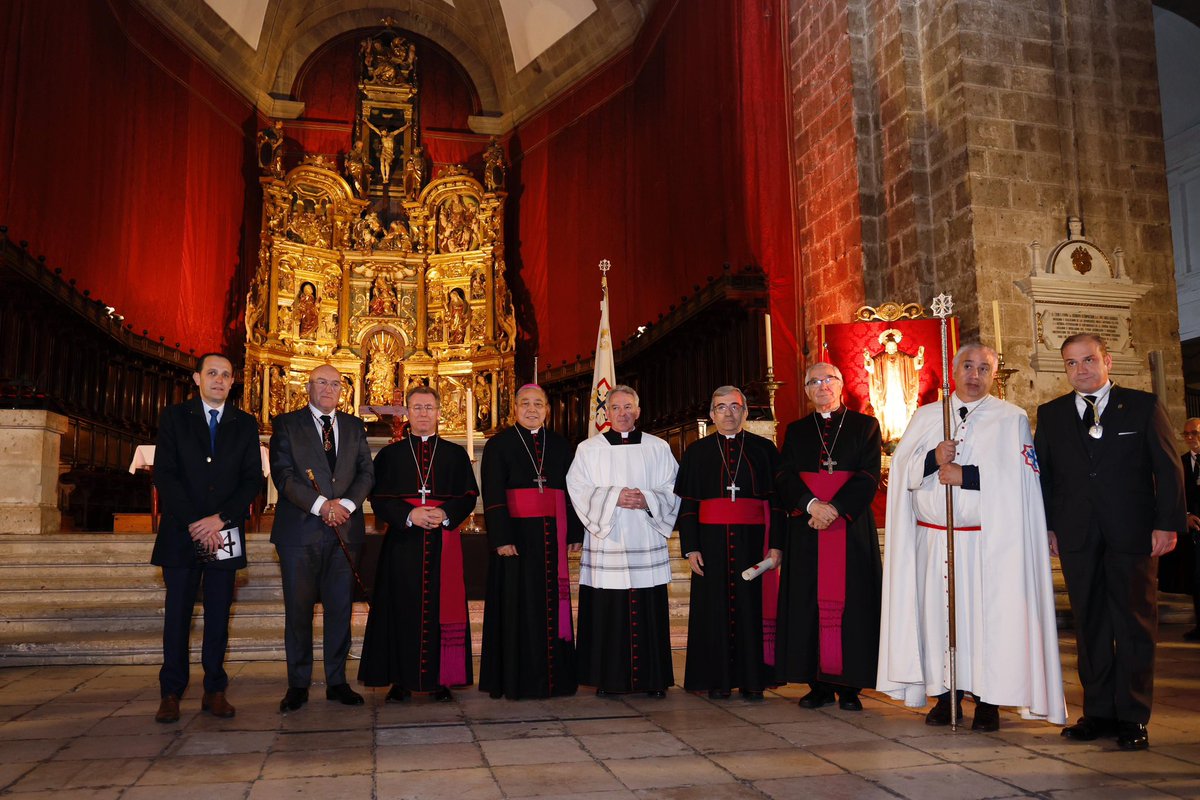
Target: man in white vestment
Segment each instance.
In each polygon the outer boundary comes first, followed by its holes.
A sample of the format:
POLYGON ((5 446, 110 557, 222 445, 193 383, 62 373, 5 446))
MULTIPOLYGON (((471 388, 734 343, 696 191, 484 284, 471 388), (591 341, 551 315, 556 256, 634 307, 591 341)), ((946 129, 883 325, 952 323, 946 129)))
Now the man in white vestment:
POLYGON ((670 644, 670 625, 667 589, 671 574, 667 542, 673 531, 680 500, 672 493, 678 466, 666 441, 635 429, 640 412, 638 394, 631 388, 620 384, 609 391, 607 408, 612 430, 580 443, 565 480, 571 501, 587 532, 581 558, 577 647, 579 684, 595 686, 599 695, 644 691, 651 697, 661 698, 674 682, 670 644))
POLYGON ((972 729, 991 732, 1000 728, 998 706, 1015 706, 1025 718, 1043 718, 1060 725, 1066 721, 1046 526, 1031 430, 1025 410, 989 395, 997 364, 995 351, 977 343, 964 345, 955 356, 950 440, 944 437, 942 403, 927 404, 916 411, 893 457, 887 504, 887 525, 877 689, 920 708, 933 696, 938 702, 925 718, 928 725, 947 725, 950 721, 945 488, 952 487, 955 537, 957 689, 954 713, 961 719, 961 691, 972 692, 977 702, 972 729))

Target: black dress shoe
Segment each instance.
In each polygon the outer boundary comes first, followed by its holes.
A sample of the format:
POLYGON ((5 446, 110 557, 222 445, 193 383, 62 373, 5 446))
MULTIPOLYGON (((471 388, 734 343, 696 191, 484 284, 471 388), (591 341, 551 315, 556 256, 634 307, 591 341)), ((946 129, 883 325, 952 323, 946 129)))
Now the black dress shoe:
POLYGON ((741 697, 746 700, 759 701, 764 699, 764 695, 763 691, 759 691, 742 689, 740 692, 741 697))
POLYGON ((1184 633, 1182 637, 1184 641, 1193 642, 1200 642, 1200 627, 1196 627, 1184 633))
POLYGON ((450 689, 444 685, 439 687, 433 694, 434 701, 439 702, 451 702, 453 699, 453 695, 450 689))
POLYGON ((1082 716, 1076 724, 1065 727, 1061 732, 1062 737, 1078 741, 1093 741, 1099 738, 1112 736, 1117 733, 1117 726, 1114 720, 1098 717, 1082 716))
POLYGON ((729 699, 731 695, 731 691, 725 691, 718 689, 710 689, 708 693, 709 699, 718 700, 729 699))
POLYGON ((364 698, 356 692, 347 684, 344 683, 327 687, 326 692, 326 696, 327 700, 335 701, 348 706, 364 705, 364 698))
POLYGON ((1144 724, 1123 721, 1119 723, 1117 739, 1118 747, 1122 750, 1130 751, 1145 750, 1149 748, 1148 732, 1144 724))
POLYGON ((999 710, 997 705, 995 705, 979 701, 976 705, 975 713, 972 724, 972 730, 983 732, 994 732, 999 730, 1000 726, 999 710))
POLYGON ((810 709, 817 709, 833 703, 837 700, 834 692, 822 686, 816 686, 799 700, 798 704, 801 708, 810 709))
POLYGON ((840 709, 844 711, 862 711, 863 707, 857 691, 851 692, 840 692, 838 704, 840 709))
POLYGON ((657 690, 651 690, 646 692, 647 696, 654 699, 664 699, 666 696, 666 691, 661 689, 657 690))
POLYGON ((308 700, 309 693, 307 688, 303 688, 289 687, 284 697, 280 702, 279 707, 280 713, 299 710, 308 700))
MULTIPOLYGON (((936 704, 926 715, 925 724, 933 726, 945 726, 950 724, 950 694, 948 691, 938 696, 936 704)), ((962 695, 960 691, 957 695, 957 700, 954 704, 956 717, 956 721, 960 722, 963 718, 962 705, 962 695)))
POLYGON ((410 691, 399 685, 393 685, 385 697, 385 703, 402 703, 407 701, 411 695, 410 691))

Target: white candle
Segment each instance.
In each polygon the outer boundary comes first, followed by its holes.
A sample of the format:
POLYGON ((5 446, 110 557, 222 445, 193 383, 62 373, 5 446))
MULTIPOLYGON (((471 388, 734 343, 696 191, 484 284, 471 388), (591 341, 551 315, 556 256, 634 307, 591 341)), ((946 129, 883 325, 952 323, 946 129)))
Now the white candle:
POLYGON ((765 331, 766 353, 766 365, 768 370, 773 370, 773 350, 772 341, 771 316, 768 312, 765 316, 765 331))
POLYGON ((992 306, 995 332, 994 336, 995 346, 996 353, 1003 353, 1003 349, 1001 331, 1001 320, 999 302, 993 299, 992 306))
POLYGON ((474 422, 475 412, 473 388, 468 388, 466 399, 466 422, 467 450, 469 458, 473 463, 475 459, 474 434, 474 422))

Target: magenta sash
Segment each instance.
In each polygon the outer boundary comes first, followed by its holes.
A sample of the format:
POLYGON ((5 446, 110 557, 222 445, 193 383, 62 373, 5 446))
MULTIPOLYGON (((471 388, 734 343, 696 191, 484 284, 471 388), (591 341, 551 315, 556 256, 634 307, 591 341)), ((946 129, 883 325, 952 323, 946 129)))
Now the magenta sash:
POLYGON ((557 543, 558 601, 558 634, 560 639, 573 642, 573 630, 571 610, 570 579, 568 568, 566 494, 562 489, 549 489, 541 490, 528 488, 524 489, 510 489, 506 492, 509 515, 514 518, 537 518, 554 517, 556 521, 557 543))
MULTIPOLYGON (((463 686, 469 683, 467 675, 467 651, 469 632, 468 608, 464 580, 461 535, 457 529, 442 528, 442 549, 439 576, 439 606, 440 654, 439 683, 444 686, 463 686)), ((441 506, 444 501, 426 498, 423 505, 435 507, 441 506)), ((403 497, 415 506, 421 502, 419 497, 403 497)))
MULTIPOLYGON (((827 528, 818 532, 817 596, 819 632, 819 670, 829 675, 840 675, 843 670, 842 627, 846 601, 846 520, 840 516, 827 528)), ((827 472, 800 472, 800 477, 818 500, 828 503, 853 475, 850 471, 827 472)))
MULTIPOLYGON (((771 511, 769 501, 746 498, 740 502, 724 497, 701 500, 699 511, 700 524, 708 525, 764 525, 763 550, 764 559, 769 549, 771 511)), ((775 656, 779 575, 778 570, 771 569, 761 575, 763 642, 763 659, 766 664, 774 666, 775 656)))

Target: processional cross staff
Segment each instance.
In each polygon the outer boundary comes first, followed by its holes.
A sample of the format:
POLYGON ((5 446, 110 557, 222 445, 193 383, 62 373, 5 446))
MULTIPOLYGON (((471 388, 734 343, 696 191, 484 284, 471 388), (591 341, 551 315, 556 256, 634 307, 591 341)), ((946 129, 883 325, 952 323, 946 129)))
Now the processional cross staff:
MULTIPOLYGON (((950 695, 950 723, 952 732, 958 729, 957 707, 958 709, 956 662, 956 609, 953 486, 946 485, 946 512, 948 624, 948 640, 949 672, 948 687, 950 695)), ((952 415, 952 405, 949 381, 950 369, 948 343, 948 322, 953 306, 951 294, 940 294, 931 303, 932 314, 940 320, 940 333, 942 372, 942 395, 944 440, 950 440, 952 435, 951 421, 952 415)))

